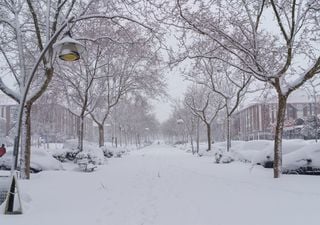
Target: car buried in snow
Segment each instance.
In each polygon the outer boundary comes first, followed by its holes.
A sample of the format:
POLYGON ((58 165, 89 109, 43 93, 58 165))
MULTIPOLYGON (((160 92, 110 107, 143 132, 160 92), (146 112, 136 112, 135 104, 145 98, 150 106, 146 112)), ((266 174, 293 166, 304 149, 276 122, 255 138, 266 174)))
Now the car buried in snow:
MULTIPOLYGON (((37 149, 32 151, 32 155, 30 165, 30 172, 33 173, 37 173, 46 170, 62 170, 63 168, 61 162, 52 157, 53 156, 46 151, 46 150, 41 149, 37 149)), ((8 148, 10 149, 6 151, 8 152, 0 158, 0 170, 11 170, 12 164, 12 148, 8 148)))

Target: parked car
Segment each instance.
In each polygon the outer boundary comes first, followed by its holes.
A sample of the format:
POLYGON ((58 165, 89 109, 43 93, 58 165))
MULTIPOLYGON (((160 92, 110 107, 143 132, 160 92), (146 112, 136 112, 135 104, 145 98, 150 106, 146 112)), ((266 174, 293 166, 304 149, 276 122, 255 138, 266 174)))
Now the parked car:
MULTIPOLYGON (((63 169, 61 162, 52 157, 52 155, 42 149, 32 150, 32 155, 30 165, 30 170, 32 173, 36 173, 45 170, 59 170, 63 169)), ((0 170, 10 170, 12 165, 12 149, 8 149, 6 154, 2 157, 0 159, 0 170)))
POLYGON ((314 143, 305 146, 297 150, 283 156, 283 173, 292 174, 301 174, 320 175, 320 144, 318 143, 314 143))

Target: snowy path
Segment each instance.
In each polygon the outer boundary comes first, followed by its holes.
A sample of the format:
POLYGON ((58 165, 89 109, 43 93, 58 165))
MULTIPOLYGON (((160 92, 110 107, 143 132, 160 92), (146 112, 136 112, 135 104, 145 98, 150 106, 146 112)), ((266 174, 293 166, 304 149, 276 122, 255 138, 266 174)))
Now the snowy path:
POLYGON ((29 197, 25 193, 24 198, 26 205, 25 214, 18 216, 10 216, 0 215, 0 225, 6 225, 109 225, 249 225, 304 224, 313 225, 320 224, 320 177, 302 176, 285 176, 276 180, 272 179, 272 171, 256 167, 251 171, 249 165, 238 163, 219 165, 212 163, 213 159, 207 158, 198 158, 174 148, 163 145, 155 145, 142 150, 133 152, 121 159, 111 159, 107 165, 100 167, 95 173, 83 173, 66 171, 62 172, 44 172, 36 175, 29 181, 22 183, 23 190, 29 197))

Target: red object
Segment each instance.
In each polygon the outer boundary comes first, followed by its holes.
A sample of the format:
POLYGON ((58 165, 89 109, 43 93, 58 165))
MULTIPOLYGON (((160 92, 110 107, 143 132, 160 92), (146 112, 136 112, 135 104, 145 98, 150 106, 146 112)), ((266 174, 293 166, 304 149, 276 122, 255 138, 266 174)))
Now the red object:
POLYGON ((0 157, 2 157, 6 152, 6 148, 4 147, 0 147, 0 157))

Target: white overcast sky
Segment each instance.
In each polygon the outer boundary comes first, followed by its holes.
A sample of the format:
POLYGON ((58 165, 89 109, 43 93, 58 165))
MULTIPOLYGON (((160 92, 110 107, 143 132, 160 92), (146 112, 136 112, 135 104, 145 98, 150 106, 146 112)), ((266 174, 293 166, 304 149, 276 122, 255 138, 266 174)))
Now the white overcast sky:
POLYGON ((169 99, 164 99, 161 101, 153 101, 154 108, 154 112, 159 122, 162 122, 169 118, 170 115, 172 111, 172 99, 182 99, 183 97, 184 92, 185 92, 189 82, 185 81, 181 74, 177 71, 173 72, 173 71, 167 74, 166 73, 167 90, 169 97, 169 99))

